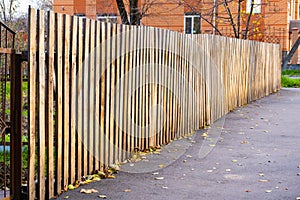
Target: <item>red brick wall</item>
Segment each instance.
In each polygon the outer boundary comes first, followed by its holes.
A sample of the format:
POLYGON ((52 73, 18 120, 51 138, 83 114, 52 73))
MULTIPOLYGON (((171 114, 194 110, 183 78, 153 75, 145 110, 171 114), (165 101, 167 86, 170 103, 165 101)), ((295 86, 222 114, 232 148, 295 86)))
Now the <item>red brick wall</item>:
POLYGON ((74 0, 54 0, 53 9, 54 7, 54 12, 57 12, 67 14, 73 15, 74 13, 74 0))
POLYGON ((143 25, 157 27, 164 28, 176 31, 182 32, 184 28, 184 7, 176 2, 173 3, 169 1, 165 0, 160 0, 155 4, 151 6, 147 14, 147 16, 143 17, 142 22, 143 25))
MULTIPOLYGON (((143 16, 142 23, 143 25, 164 28, 176 31, 183 31, 184 25, 184 6, 177 3, 177 1, 158 0, 148 9, 147 16, 143 16)), ((91 18, 95 18, 97 14, 111 14, 118 13, 118 9, 115 0, 66 0, 54 0, 54 11, 57 12, 71 14, 76 14, 74 13, 86 14, 86 17, 91 18), (64 10, 60 9, 64 5, 64 10)), ((144 3, 148 1, 142 0, 138 3, 141 7, 145 8, 149 5, 144 3)), ((128 8, 129 3, 125 0, 124 2, 126 7, 128 8)))
POLYGON ((77 14, 85 14, 86 12, 86 1, 84 0, 74 0, 74 13, 77 14))
MULTIPOLYGON (((184 31, 184 12, 205 12, 205 10, 212 9, 213 4, 213 0, 191 0, 181 1, 157 0, 149 9, 146 16, 143 17, 142 21, 142 25, 164 28, 180 32, 184 31)), ((283 50, 288 50, 290 46, 288 30, 289 26, 289 15, 291 19, 299 19, 299 0, 260 0, 263 4, 261 9, 263 13, 259 14, 255 14, 252 18, 252 23, 256 23, 257 30, 251 39, 261 40, 265 39, 263 33, 266 27, 271 27, 274 29, 281 29, 287 32, 283 35, 279 36, 283 50), (293 3, 288 10, 288 2, 293 3), (289 10, 293 12, 290 16, 289 10)), ((118 13, 117 6, 115 0, 54 0, 54 11, 68 14, 81 13, 85 13, 88 18, 95 18, 97 14, 109 14, 118 13)), ((216 22, 220 29, 222 28, 227 29, 232 31, 232 27, 229 23, 225 23, 221 19, 216 22)), ((207 31, 212 33, 212 26, 202 20, 202 28, 203 32, 207 31)), ((220 16, 226 16, 226 12, 224 6, 219 8, 218 12, 220 16)), ((237 13, 237 4, 231 4, 230 10, 236 15, 237 13)), ((140 0, 139 4, 142 8, 148 0, 140 0)), ((246 1, 245 0, 242 10, 245 10, 246 1)), ((125 3, 128 9, 128 0, 125 0, 125 3)), ((247 16, 244 12, 244 21, 247 16)), ((251 26, 251 31, 253 31, 253 26, 251 26)))

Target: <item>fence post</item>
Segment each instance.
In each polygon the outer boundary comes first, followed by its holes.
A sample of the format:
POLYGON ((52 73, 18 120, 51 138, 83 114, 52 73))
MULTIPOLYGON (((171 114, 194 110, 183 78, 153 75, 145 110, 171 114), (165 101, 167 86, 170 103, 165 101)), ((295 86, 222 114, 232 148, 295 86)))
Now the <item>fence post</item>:
POLYGON ((22 84, 23 75, 22 77, 22 67, 21 65, 22 59, 20 54, 15 54, 15 52, 12 52, 11 57, 11 68, 10 66, 11 74, 11 89, 10 93, 11 97, 11 152, 11 183, 12 199, 17 200, 21 200, 22 173, 22 109, 22 101, 23 97, 22 84))

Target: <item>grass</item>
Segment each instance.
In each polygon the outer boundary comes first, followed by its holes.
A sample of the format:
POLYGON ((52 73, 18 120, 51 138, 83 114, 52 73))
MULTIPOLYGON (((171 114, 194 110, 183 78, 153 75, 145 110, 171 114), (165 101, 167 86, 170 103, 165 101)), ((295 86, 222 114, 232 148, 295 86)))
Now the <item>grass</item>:
MULTIPOLYGON (((23 147, 22 154, 22 169, 24 172, 27 168, 28 170, 28 145, 24 145, 23 147)), ((10 166, 10 153, 11 152, 7 151, 6 152, 0 151, 0 161, 1 163, 5 163, 6 166, 10 166), (4 153, 6 158, 4 161, 4 153)), ((36 164, 37 166, 37 163, 36 164)))
POLYGON ((293 79, 282 75, 281 78, 281 83, 282 87, 287 87, 300 88, 300 79, 293 79))
MULTIPOLYGON (((10 82, 7 82, 6 85, 6 101, 9 101, 10 99, 11 86, 10 82)), ((28 83, 27 81, 23 81, 22 87, 23 93, 23 97, 26 97, 27 96, 28 88, 28 83)), ((23 116, 27 117, 28 115, 28 110, 23 110, 23 116)), ((8 107, 5 111, 8 116, 10 114, 10 110, 8 107)))
POLYGON ((300 70, 284 70, 282 73, 282 75, 295 76, 300 76, 300 70))
MULTIPOLYGON (((27 96, 28 87, 28 83, 27 81, 23 81, 22 88, 23 92, 23 96, 27 96)), ((10 88, 11 85, 9 81, 7 82, 6 83, 6 99, 10 99, 10 90, 11 86, 10 88)))
POLYGON ((284 70, 283 72, 282 70, 281 83, 282 87, 289 87, 296 88, 300 88, 300 79, 297 79, 289 78, 295 76, 300 76, 300 70, 284 70))
MULTIPOLYGON (((27 135, 23 135, 22 138, 22 142, 28 142, 28 136, 27 135)), ((10 142, 10 135, 5 135, 5 142, 8 142, 6 143, 10 142)), ((3 139, 1 138, 3 137, 0 137, 0 141, 1 143, 3 139)))

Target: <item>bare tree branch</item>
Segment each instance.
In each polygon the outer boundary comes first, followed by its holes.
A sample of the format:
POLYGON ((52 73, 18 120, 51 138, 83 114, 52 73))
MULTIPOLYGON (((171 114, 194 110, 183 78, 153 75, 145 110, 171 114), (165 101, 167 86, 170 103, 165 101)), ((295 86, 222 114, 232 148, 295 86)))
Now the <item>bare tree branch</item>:
POLYGON ((18 0, 1 0, 0 3, 0 14, 1 20, 2 20, 6 23, 11 22, 13 20, 16 9, 19 7, 19 3, 18 0))
POLYGON ((122 23, 123 24, 129 25, 128 15, 126 10, 125 5, 123 1, 124 0, 116 0, 117 6, 121 17, 122 23))
POLYGON ((246 28, 245 33, 243 38, 246 39, 247 39, 247 37, 249 30, 249 25, 251 20, 252 12, 253 14, 254 4, 254 0, 251 0, 251 5, 250 12, 247 19, 246 28))
POLYGON ((236 28, 236 24, 234 22, 233 16, 228 4, 227 0, 224 0, 224 3, 225 9, 227 12, 229 16, 232 28, 233 28, 235 37, 238 38, 239 38, 239 35, 236 28))

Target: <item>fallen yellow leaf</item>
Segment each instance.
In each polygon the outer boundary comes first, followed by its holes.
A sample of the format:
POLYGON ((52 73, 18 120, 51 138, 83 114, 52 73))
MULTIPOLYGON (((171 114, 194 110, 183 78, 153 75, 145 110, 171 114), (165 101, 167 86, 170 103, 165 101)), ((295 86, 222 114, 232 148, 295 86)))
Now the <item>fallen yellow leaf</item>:
POLYGON ((163 164, 160 164, 159 167, 161 168, 163 168, 167 165, 163 164))
POLYGON ((98 193, 98 191, 94 189, 81 189, 80 192, 81 193, 89 194, 94 193, 98 193))
POLYGON ((73 190, 77 187, 75 187, 71 184, 69 185, 68 186, 69 191, 70 190, 73 190))
POLYGON ((100 195, 97 197, 104 199, 108 198, 107 197, 106 195, 100 195))
POLYGON ((269 182, 269 180, 266 180, 263 179, 259 180, 259 182, 269 182))
POLYGON ((107 178, 114 179, 116 177, 113 175, 108 175, 107 178))
POLYGON ((207 133, 203 133, 201 136, 204 138, 206 138, 208 136, 207 133))

